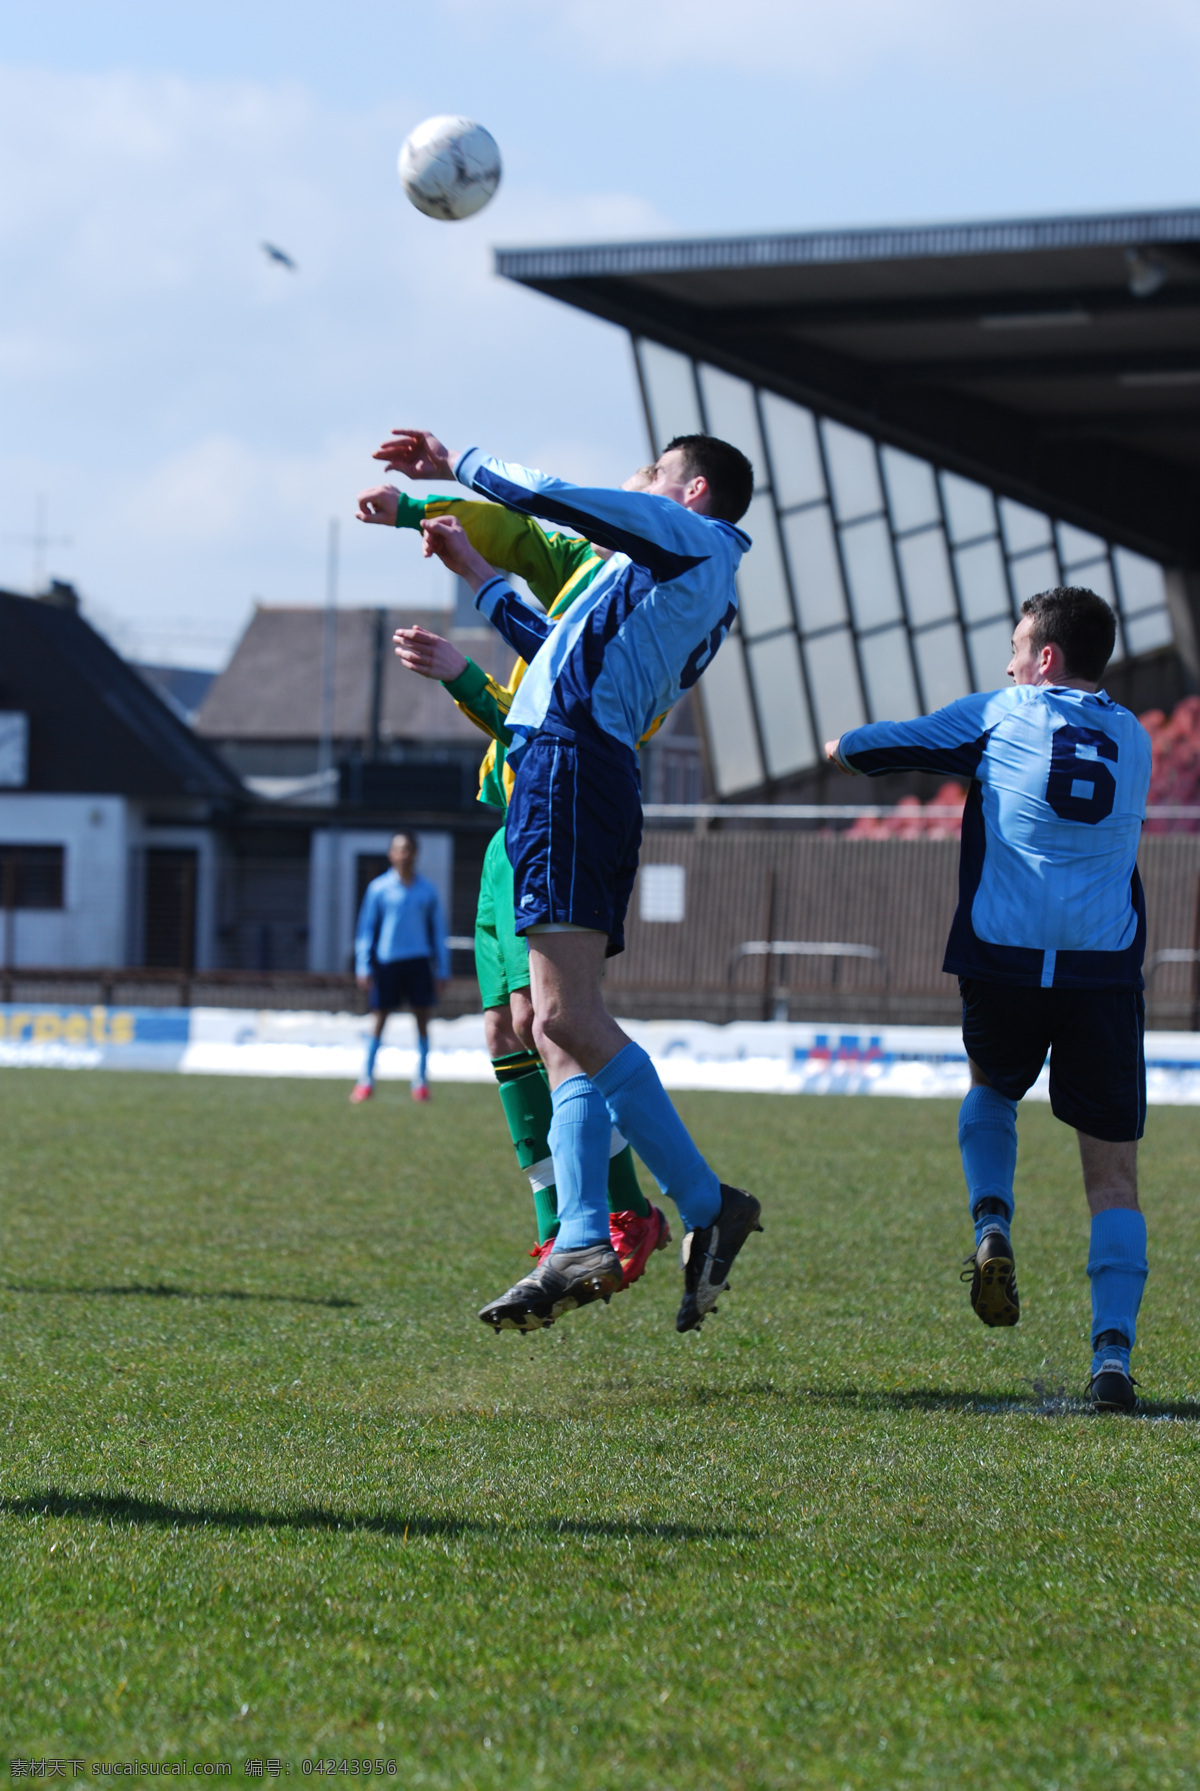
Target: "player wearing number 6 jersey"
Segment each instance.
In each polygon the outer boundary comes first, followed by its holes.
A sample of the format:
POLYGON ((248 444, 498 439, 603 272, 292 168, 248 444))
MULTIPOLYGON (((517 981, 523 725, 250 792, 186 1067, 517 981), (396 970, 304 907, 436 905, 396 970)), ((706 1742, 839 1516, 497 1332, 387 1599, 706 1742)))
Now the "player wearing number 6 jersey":
POLYGON ((918 721, 862 726, 827 746, 828 757, 852 774, 924 769, 972 779, 963 819, 958 903, 943 967, 960 978, 971 1085, 960 1112, 959 1138, 976 1236, 976 1252, 968 1261, 972 1306, 987 1325, 1015 1325, 1020 1312, 1010 1231, 1017 1147, 1016 1106, 1050 1057, 1050 1100, 1055 1116, 1077 1129, 1086 1192, 1092 1216, 1088 1266, 1093 1298, 1092 1404, 1099 1410, 1132 1410, 1136 1402, 1128 1364, 1146 1272, 1145 1224, 1137 1202, 1136 1151, 1145 1117, 1143 961, 1146 913, 1135 860, 1151 771, 1150 741, 1136 719, 1098 688, 1116 638, 1113 613, 1092 591, 1065 586, 1027 600, 1014 636, 1009 673, 1017 688, 968 697, 918 721))

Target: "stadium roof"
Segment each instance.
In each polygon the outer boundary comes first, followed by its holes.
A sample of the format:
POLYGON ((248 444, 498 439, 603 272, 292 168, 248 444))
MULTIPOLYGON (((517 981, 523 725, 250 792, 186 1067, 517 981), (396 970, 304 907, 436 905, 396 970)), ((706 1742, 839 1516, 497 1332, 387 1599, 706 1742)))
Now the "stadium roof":
POLYGON ((1200 567, 1200 209, 676 241, 497 251, 498 273, 724 369, 1167 564, 1200 567))

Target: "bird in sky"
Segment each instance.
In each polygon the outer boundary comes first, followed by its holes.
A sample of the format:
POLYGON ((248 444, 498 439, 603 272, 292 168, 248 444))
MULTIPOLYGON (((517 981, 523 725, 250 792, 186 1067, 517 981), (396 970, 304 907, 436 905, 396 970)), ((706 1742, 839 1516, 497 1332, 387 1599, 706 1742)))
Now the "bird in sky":
POLYGON ((277 246, 263 240, 261 247, 269 259, 293 272, 298 271, 297 265, 287 253, 277 246))

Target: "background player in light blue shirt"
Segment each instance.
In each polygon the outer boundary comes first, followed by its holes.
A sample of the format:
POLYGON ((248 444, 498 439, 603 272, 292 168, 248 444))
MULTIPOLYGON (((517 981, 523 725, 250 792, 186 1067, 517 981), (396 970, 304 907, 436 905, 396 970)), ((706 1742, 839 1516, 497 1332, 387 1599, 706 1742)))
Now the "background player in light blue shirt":
POLYGON ((388 1016, 399 1008, 411 1006, 418 1030, 417 1069, 410 1088, 415 1101, 428 1100, 428 1022, 451 967, 439 895, 433 883, 416 871, 418 848, 414 835, 401 830, 392 839, 388 854, 391 868, 368 884, 359 912, 355 943, 355 966, 359 984, 369 990, 369 1006, 376 1018, 362 1073, 349 1098, 357 1105, 373 1093, 374 1067, 388 1016))
POLYGON ((1093 1405, 1129 1411, 1136 1403, 1128 1365, 1146 1272, 1145 1225, 1137 1200, 1136 1156, 1145 1118, 1143 959, 1146 915, 1136 856, 1151 771, 1150 741, 1135 717, 1098 688, 1116 638, 1113 612, 1094 592, 1065 586, 1027 600, 1013 638, 1012 689, 972 696, 910 723, 872 723, 827 744, 827 755, 845 771, 870 774, 917 769, 972 779, 963 819, 958 902, 943 967, 959 976, 972 1085, 960 1113, 959 1137, 977 1241, 970 1274, 972 1306, 986 1325, 1015 1325, 1020 1311, 1010 1233, 1016 1154, 1016 1103, 1038 1077, 1048 1052, 1053 1113, 1076 1128, 1092 1225, 1088 1267, 1093 1293, 1093 1405))
POLYGON ((609 1241, 605 1194, 608 1139, 615 1124, 678 1206, 684 1222, 684 1292, 676 1328, 693 1330, 713 1308, 734 1258, 759 1219, 758 1200, 721 1182, 690 1140, 647 1055, 609 1016, 600 991, 605 956, 623 948, 623 920, 637 868, 642 816, 635 743, 692 684, 715 655, 737 615, 735 572, 750 542, 736 525, 752 499, 753 469, 738 448, 709 436, 678 437, 659 455, 645 491, 585 488, 470 451, 455 457, 427 431, 401 430, 375 456, 413 479, 454 476, 500 504, 572 528, 613 557, 556 626, 527 607, 472 547, 451 516, 425 523, 426 545, 468 581, 480 608, 530 665, 507 719, 515 738, 507 757, 516 774, 505 838, 514 873, 516 931, 529 939, 535 1039, 551 1080, 554 1115, 550 1136, 561 1224, 553 1253, 479 1316, 499 1328, 537 1329, 567 1311, 620 1289, 620 1265, 609 1241))

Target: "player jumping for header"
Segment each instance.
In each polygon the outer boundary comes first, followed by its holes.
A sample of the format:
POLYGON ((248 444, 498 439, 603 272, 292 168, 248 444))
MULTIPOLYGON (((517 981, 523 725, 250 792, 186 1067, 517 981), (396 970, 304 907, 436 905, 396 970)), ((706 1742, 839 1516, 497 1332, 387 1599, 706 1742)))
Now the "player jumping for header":
MULTIPOLYGON (((537 1228, 536 1259, 550 1252, 558 1230, 557 1199, 548 1134, 554 1113, 546 1070, 534 1047, 528 946, 514 931, 513 877, 502 826, 493 836, 484 857, 475 928, 475 962, 484 1011, 485 1036, 518 1163, 531 1183, 537 1228)), ((472 546, 496 566, 522 577, 555 621, 587 590, 607 556, 576 536, 542 530, 532 519, 493 504, 463 498, 414 500, 385 484, 360 493, 358 515, 364 522, 417 530, 436 515, 452 515, 460 522, 472 546)), ((519 658, 503 689, 449 641, 420 626, 398 630, 393 641, 403 664, 420 675, 441 680, 461 711, 492 740, 480 768, 479 801, 505 814, 514 778, 505 756, 512 737, 507 724, 508 711, 528 667, 519 658)), ((614 1127, 610 1147, 607 1194, 610 1236, 628 1287, 641 1277, 651 1254, 670 1242, 665 1216, 642 1195, 628 1142, 614 1127)), ((648 469, 629 482, 640 489, 649 479, 648 469)))
POLYGON ((554 1249, 528 1276, 481 1313, 495 1324, 538 1325, 619 1289, 622 1271, 608 1235, 605 1183, 611 1126, 616 1125, 677 1205, 684 1223, 684 1293, 676 1328, 693 1330, 714 1307, 733 1261, 760 1217, 758 1200, 719 1181, 684 1129, 646 1053, 623 1033, 604 1007, 600 981, 606 955, 622 950, 624 916, 635 876, 641 835, 641 805, 635 748, 653 721, 691 688, 719 648, 738 612, 733 574, 750 541, 734 525, 749 506, 752 468, 736 448, 705 435, 677 438, 658 459, 645 492, 580 487, 470 451, 454 456, 428 431, 400 430, 375 456, 413 479, 450 477, 512 509, 565 525, 614 555, 557 627, 523 603, 473 548, 452 517, 426 523, 426 540, 476 593, 476 605, 530 666, 508 716, 514 777, 506 840, 514 871, 515 925, 529 940, 535 1039, 550 1075, 554 1113, 550 1139, 558 1191, 560 1228, 554 1249))
POLYGON ((1050 1100, 1055 1117, 1076 1128, 1091 1222, 1092 1345, 1091 1403, 1096 1410, 1129 1412, 1137 1406, 1129 1361, 1147 1269, 1145 1222, 1138 1205, 1136 1159, 1145 1116, 1143 960, 1146 916, 1136 857, 1151 771, 1151 744, 1137 719, 1098 688, 1115 643, 1115 619, 1107 604, 1091 590, 1064 586, 1027 599, 1013 638, 1009 673, 1017 688, 968 697, 918 721, 863 726, 826 745, 827 756, 844 770, 871 775, 906 769, 955 774, 973 779, 963 818, 959 900, 943 968, 959 976, 971 1086, 960 1111, 959 1138, 977 1247, 968 1262, 972 1308, 988 1326, 1014 1326, 1020 1315, 1011 1228, 1017 1147, 1016 1108, 1050 1054, 1050 1100))

